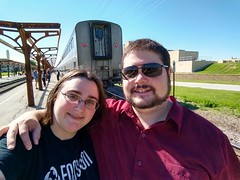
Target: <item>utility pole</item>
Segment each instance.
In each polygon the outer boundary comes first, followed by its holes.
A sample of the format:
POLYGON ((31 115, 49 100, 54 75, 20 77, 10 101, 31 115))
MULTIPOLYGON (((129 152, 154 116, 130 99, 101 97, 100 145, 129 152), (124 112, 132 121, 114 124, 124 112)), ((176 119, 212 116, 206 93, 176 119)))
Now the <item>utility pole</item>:
POLYGON ((175 96, 175 61, 173 61, 173 96, 175 96))

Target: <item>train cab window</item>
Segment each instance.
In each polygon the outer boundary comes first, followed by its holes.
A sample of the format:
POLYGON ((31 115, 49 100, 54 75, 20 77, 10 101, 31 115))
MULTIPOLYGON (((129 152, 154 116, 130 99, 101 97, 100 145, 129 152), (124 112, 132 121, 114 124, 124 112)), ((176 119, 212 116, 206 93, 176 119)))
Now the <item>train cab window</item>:
POLYGON ((97 39, 101 40, 103 37, 103 29, 101 28, 96 28, 95 31, 95 35, 97 39))
POLYGON ((107 60, 112 58, 112 49, 111 30, 111 25, 109 24, 99 24, 95 23, 97 24, 91 24, 91 28, 92 32, 91 41, 92 47, 93 47, 91 51, 92 51, 92 56, 94 60, 107 60))

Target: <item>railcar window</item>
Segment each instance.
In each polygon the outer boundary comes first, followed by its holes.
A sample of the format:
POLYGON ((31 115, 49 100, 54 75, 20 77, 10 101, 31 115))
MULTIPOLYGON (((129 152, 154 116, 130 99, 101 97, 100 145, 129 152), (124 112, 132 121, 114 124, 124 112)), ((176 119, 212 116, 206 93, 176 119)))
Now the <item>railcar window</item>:
POLYGON ((95 31, 96 38, 100 40, 103 38, 103 29, 101 28, 96 28, 95 31))

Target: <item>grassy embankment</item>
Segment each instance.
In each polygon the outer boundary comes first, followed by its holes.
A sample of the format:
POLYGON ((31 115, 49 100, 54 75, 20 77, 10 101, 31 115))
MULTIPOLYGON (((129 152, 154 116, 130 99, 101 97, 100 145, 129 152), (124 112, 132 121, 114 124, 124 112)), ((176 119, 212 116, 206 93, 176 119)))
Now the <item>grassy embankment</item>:
POLYGON ((199 74, 229 74, 233 75, 234 74, 239 75, 240 73, 240 63, 215 63, 211 65, 202 71, 196 72, 199 74))
MULTIPOLYGON (((180 80, 178 79, 176 79, 183 82, 198 82, 202 83, 225 84, 229 84, 240 85, 240 80, 235 80, 231 79, 231 76, 239 76, 240 74, 240 63, 214 63, 202 71, 196 72, 194 73, 192 78, 189 79, 188 77, 180 76, 180 80), (230 76, 230 79, 222 78, 221 79, 222 75, 230 76), (193 77, 198 77, 198 79, 197 79, 193 77), (209 77, 207 76, 206 78, 206 75, 209 75, 209 77), (191 80, 194 79, 196 80, 191 80)), ((235 79, 238 77, 234 78, 235 79)))
MULTIPOLYGON (((215 90, 197 88, 183 87, 175 87, 175 95, 177 99, 181 100, 184 104, 186 106, 192 109, 196 108, 205 109, 211 110, 211 109, 219 111, 223 113, 225 113, 238 116, 240 119, 240 92, 235 91, 215 90)), ((240 74, 240 63, 227 63, 221 64, 217 63, 210 66, 204 70, 197 73, 204 74, 240 74)), ((239 82, 237 82, 233 84, 239 84, 239 82)), ((214 82, 217 83, 219 82, 214 82)))

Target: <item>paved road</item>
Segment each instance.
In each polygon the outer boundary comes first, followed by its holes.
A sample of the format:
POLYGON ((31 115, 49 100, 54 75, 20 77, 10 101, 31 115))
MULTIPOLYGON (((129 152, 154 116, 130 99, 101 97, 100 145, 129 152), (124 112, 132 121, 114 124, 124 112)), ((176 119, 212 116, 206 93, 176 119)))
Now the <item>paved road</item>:
POLYGON ((175 82, 175 85, 178 86, 193 87, 197 87, 207 89, 225 90, 234 91, 240 91, 240 85, 234 85, 218 84, 204 83, 200 83, 184 82, 175 82))

